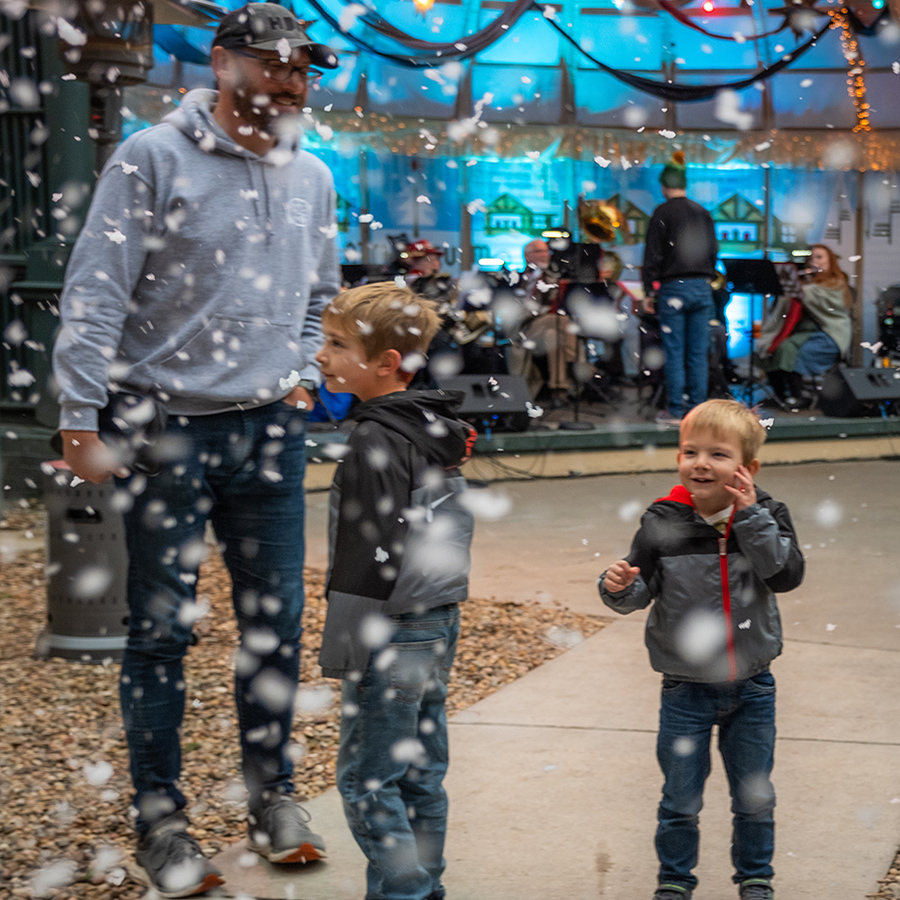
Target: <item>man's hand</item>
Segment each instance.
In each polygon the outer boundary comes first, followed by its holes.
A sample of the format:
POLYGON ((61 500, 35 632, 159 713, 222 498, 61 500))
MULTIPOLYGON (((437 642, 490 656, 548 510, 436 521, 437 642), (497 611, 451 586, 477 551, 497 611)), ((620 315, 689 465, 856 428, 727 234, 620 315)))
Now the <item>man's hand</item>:
POLYGON ((88 482, 99 484, 114 474, 124 478, 129 474, 128 470, 120 465, 115 455, 101 440, 96 431, 61 430, 60 434, 63 442, 64 460, 74 475, 88 482))
POLYGON ((735 486, 726 485, 726 490, 734 497, 735 510, 738 511, 745 509, 757 502, 757 497, 753 477, 747 468, 742 465, 737 468, 735 474, 735 486))
POLYGON ((656 309, 656 304, 655 297, 651 295, 645 295, 641 301, 641 306, 644 312, 651 315, 655 313, 656 309))
POLYGON ((290 392, 283 398, 283 402, 287 403, 294 408, 302 409, 309 413, 314 409, 315 402, 309 392, 304 388, 296 384, 290 392))
POLYGON ((623 590, 631 585, 640 573, 640 568, 631 566, 626 560, 619 560, 611 565, 606 571, 604 579, 604 587, 609 591, 614 593, 623 590))

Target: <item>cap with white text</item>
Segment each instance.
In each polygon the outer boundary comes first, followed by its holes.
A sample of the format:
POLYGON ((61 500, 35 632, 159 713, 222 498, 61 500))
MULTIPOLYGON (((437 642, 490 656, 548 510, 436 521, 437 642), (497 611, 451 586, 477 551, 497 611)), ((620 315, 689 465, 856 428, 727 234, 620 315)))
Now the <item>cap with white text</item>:
POLYGON ((311 23, 300 20, 289 10, 276 3, 250 3, 222 17, 212 44, 227 49, 254 48, 252 49, 283 51, 289 49, 302 48, 308 51, 312 64, 324 68, 336 68, 338 64, 337 55, 330 47, 314 42, 305 31, 311 23))

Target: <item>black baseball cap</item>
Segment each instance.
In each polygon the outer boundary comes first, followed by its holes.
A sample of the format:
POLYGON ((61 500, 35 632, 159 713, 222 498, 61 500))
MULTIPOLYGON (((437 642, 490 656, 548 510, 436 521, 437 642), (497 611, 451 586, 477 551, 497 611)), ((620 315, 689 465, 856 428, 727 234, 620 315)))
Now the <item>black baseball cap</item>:
POLYGON ((280 50, 285 40, 291 49, 300 47, 308 50, 313 65, 324 68, 336 68, 338 64, 337 55, 330 47, 312 41, 306 33, 306 29, 310 23, 299 20, 292 11, 275 3, 250 3, 225 15, 221 20, 212 44, 227 49, 253 48, 263 50, 280 50))

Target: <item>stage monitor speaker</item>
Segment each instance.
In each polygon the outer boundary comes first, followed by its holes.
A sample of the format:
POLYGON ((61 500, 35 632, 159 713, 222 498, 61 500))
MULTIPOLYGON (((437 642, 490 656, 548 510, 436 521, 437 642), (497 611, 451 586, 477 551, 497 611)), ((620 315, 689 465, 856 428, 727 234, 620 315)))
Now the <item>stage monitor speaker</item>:
POLYGON ((824 375, 819 401, 819 407, 826 416, 839 417, 876 416, 881 414, 880 405, 900 400, 900 368, 852 368, 837 366, 824 375))
POLYGON ((464 375, 437 379, 441 390, 463 391, 465 396, 458 416, 472 425, 479 431, 525 432, 528 428, 531 420, 526 406, 531 400, 526 380, 523 376, 503 375, 464 375))

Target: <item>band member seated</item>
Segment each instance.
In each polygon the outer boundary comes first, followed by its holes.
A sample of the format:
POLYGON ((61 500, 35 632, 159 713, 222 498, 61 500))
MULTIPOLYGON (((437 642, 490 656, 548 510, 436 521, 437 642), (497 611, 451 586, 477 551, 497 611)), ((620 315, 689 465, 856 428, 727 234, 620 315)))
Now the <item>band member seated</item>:
MULTIPOLYGON (((824 373, 849 352, 852 335, 851 313, 853 298, 846 275, 839 267, 836 254, 824 244, 813 244, 806 268, 797 273, 799 280, 785 286, 784 292, 763 324, 757 346, 758 363, 766 372, 777 399, 785 406, 792 409, 808 408, 812 401, 803 389, 803 378, 824 373)), ((782 281, 789 277, 789 271, 782 268, 782 281)))

